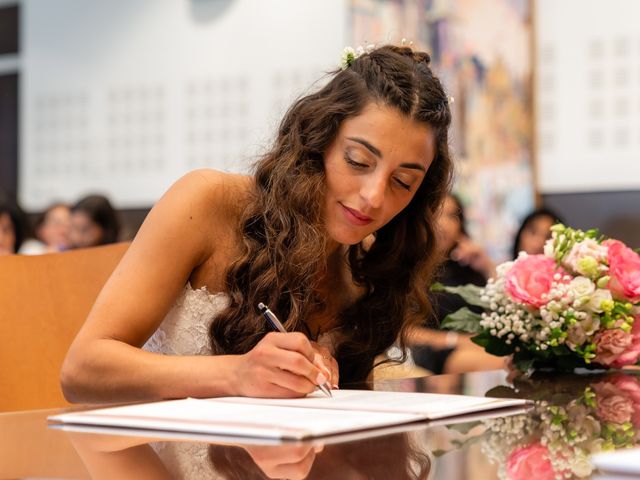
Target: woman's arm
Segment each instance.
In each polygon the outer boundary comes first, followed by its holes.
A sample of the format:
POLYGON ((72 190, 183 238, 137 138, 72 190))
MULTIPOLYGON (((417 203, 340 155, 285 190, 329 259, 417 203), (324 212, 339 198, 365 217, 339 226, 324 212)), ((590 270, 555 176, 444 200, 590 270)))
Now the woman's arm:
MULTIPOLYGON (((161 199, 151 211, 130 247, 99 295, 84 325, 71 345, 61 372, 62 389, 67 399, 74 402, 129 401, 193 396, 202 397, 229 395, 264 395, 293 396, 306 394, 315 388, 320 370, 313 363, 315 354, 310 344, 303 336, 294 334, 269 334, 249 354, 238 356, 164 356, 139 349, 158 327, 188 280, 206 262, 215 264, 230 254, 223 250, 234 244, 237 229, 232 205, 237 204, 244 182, 236 177, 212 171, 195 171, 180 179, 161 199)), ((221 265, 207 281, 217 288, 224 284, 225 265, 221 265)))

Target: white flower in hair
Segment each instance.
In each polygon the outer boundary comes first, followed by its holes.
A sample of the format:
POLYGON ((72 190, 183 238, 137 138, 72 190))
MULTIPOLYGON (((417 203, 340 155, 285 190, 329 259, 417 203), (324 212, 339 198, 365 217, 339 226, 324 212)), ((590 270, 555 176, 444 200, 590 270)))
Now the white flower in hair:
POLYGON ((343 70, 350 66, 357 57, 356 52, 352 47, 345 47, 342 53, 340 65, 343 70))
POLYGON ((375 48, 375 44, 367 44, 365 47, 359 46, 355 49, 351 47, 345 47, 342 54, 340 65, 343 70, 350 66, 356 59, 363 55, 371 53, 375 48))

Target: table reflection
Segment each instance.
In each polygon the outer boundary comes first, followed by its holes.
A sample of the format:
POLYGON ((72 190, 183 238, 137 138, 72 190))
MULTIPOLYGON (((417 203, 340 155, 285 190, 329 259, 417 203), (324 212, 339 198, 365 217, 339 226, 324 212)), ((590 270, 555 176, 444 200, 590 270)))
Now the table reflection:
POLYGON ((428 479, 431 466, 431 456, 423 440, 426 426, 419 432, 404 432, 343 442, 331 443, 321 440, 310 443, 267 445, 252 444, 250 440, 237 443, 216 443, 173 441, 154 441, 133 437, 128 438, 83 432, 65 431, 93 479, 161 479, 178 478, 187 479, 218 478, 227 480, 283 478, 295 480, 300 479, 386 479, 411 480, 428 479))
POLYGON ((636 375, 617 372, 608 374, 566 375, 535 375, 530 378, 522 376, 514 379, 511 386, 496 387, 488 391, 487 395, 506 397, 528 398, 535 401, 535 407, 525 415, 494 419, 485 422, 484 452, 489 459, 500 466, 499 474, 504 478, 537 478, 541 479, 566 478, 588 478, 594 472, 589 459, 592 454, 605 450, 633 447, 640 443, 640 381, 636 375))
POLYGON ((551 374, 512 378, 508 372, 492 371, 467 374, 384 381, 372 386, 379 390, 455 393, 532 399, 534 404, 530 410, 509 415, 502 412, 493 415, 403 426, 390 431, 373 431, 356 437, 334 437, 299 443, 263 444, 256 440, 213 437, 167 437, 138 431, 125 436, 120 429, 110 433, 70 431, 47 427, 46 417, 62 411, 40 411, 0 414, 0 478, 35 478, 154 479, 185 478, 259 479, 270 478, 308 479, 419 479, 439 480, 570 479, 596 478, 588 457, 599 451, 637 446, 640 441, 640 379, 634 371, 576 375, 551 374))

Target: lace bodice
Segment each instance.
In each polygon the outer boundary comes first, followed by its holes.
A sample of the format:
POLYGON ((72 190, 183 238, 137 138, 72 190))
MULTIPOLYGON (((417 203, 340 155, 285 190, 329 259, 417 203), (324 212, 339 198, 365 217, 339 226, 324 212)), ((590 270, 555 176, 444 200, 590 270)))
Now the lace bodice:
POLYGON ((213 319, 227 306, 228 298, 226 294, 222 293, 213 294, 208 292, 205 287, 194 289, 188 283, 159 327, 142 348, 151 352, 169 355, 203 355, 213 353, 209 337, 209 328, 213 319))

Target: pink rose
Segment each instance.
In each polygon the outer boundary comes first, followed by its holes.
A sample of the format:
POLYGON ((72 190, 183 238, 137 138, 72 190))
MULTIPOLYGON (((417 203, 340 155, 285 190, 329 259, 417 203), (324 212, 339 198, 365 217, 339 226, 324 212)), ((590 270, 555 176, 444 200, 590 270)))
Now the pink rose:
POLYGON ((611 383, 605 381, 593 386, 596 396, 597 407, 596 412, 598 417, 606 422, 618 424, 622 424, 630 421, 634 412, 632 400, 626 393, 611 383))
POLYGON ((519 258, 515 261, 510 269, 505 273, 505 288, 508 294, 515 300, 536 307, 540 307, 546 303, 542 296, 548 294, 554 281, 553 278, 556 273, 565 274, 562 270, 558 268, 554 260, 543 255, 530 255, 528 256, 519 258))
POLYGON ((630 400, 630 402, 633 407, 632 422, 636 427, 640 426, 640 382, 636 376, 632 375, 619 374, 607 379, 607 382, 611 383, 627 396, 630 400))
POLYGON ((511 480, 529 480, 533 478, 539 480, 554 479, 556 475, 550 460, 550 455, 547 447, 539 443, 534 443, 527 446, 520 447, 511 452, 507 460, 506 465, 507 477, 511 480))
POLYGON ((610 365, 615 368, 620 368, 626 365, 632 365, 638 362, 640 355, 640 316, 635 316, 630 335, 630 343, 624 350, 610 365))
POLYGON ((640 256, 622 242, 615 240, 608 240, 602 243, 608 247, 608 252, 609 274, 611 278, 608 287, 616 298, 636 303, 640 301, 640 256))
POLYGON ((594 362, 609 366, 613 364, 632 343, 632 335, 617 328, 604 330, 595 335, 594 340, 596 347, 596 356, 593 360, 594 362))

